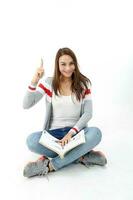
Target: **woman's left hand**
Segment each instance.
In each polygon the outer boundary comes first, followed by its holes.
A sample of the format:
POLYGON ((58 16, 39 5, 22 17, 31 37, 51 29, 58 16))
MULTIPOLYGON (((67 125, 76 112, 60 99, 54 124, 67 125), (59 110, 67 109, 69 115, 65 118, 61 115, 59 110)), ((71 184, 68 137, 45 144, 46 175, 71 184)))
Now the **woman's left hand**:
POLYGON ((72 132, 68 132, 62 139, 58 141, 61 145, 62 147, 66 145, 64 144, 67 144, 70 140, 72 137, 73 132, 72 134, 72 132))

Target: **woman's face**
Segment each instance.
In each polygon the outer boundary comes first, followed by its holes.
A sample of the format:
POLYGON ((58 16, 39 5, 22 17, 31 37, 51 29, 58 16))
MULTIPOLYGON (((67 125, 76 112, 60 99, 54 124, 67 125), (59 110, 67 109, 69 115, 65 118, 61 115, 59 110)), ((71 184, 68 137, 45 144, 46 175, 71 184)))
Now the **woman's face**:
POLYGON ((72 57, 68 55, 62 55, 64 56, 60 56, 59 61, 59 71, 60 71, 62 76, 64 76, 64 78, 70 78, 72 75, 75 69, 75 67, 72 57))

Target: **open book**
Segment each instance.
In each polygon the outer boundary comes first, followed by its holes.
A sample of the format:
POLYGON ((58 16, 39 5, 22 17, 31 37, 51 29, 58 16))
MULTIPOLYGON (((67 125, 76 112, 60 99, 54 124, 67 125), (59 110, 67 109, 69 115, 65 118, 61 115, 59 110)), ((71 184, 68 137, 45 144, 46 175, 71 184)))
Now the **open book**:
POLYGON ((42 134, 40 138, 39 143, 55 152, 59 155, 61 159, 63 159, 65 154, 72 149, 81 144, 85 143, 85 137, 84 130, 82 130, 77 134, 71 138, 69 142, 62 147, 60 143, 58 143, 59 139, 56 138, 49 133, 45 130, 42 133, 42 134))

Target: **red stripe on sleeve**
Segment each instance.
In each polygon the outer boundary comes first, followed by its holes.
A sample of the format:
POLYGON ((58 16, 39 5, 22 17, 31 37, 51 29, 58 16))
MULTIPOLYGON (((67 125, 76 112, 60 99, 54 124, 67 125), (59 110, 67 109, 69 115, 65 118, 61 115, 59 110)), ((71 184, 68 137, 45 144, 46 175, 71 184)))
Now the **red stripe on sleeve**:
POLYGON ((50 96, 51 98, 52 96, 52 92, 48 89, 45 87, 44 86, 44 85, 40 83, 39 86, 40 88, 44 90, 44 92, 50 96))
POLYGON ((30 86, 28 88, 33 91, 37 89, 30 86))
POLYGON ((91 90, 90 89, 86 89, 85 92, 85 94, 83 95, 91 94, 91 90))
POLYGON ((91 94, 91 90, 90 89, 86 89, 82 95, 82 98, 85 98, 86 95, 91 94))
POLYGON ((75 128, 71 128, 76 132, 77 132, 79 131, 75 128))

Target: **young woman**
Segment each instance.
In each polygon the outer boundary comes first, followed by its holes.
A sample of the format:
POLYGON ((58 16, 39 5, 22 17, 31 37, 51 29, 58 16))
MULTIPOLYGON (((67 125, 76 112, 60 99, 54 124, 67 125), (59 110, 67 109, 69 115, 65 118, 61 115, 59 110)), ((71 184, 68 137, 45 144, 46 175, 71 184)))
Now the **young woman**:
POLYGON ((23 106, 26 110, 34 105, 45 95, 46 109, 46 115, 44 124, 43 129, 47 130, 49 133, 60 140, 60 145, 64 146, 64 145, 68 143, 73 135, 77 134, 80 130, 84 129, 85 133, 86 142, 83 144, 76 147, 67 153, 62 160, 56 153, 41 145, 39 142, 40 136, 41 138, 42 131, 33 133, 27 137, 27 143, 28 147, 31 151, 41 155, 41 157, 37 161, 28 163, 25 167, 23 173, 25 177, 32 177, 38 175, 44 175, 51 171, 55 171, 72 163, 80 163, 86 166, 93 164, 104 166, 107 162, 107 161, 103 153, 99 151, 94 151, 93 149, 101 140, 102 134, 99 128, 95 127, 88 127, 87 123, 92 117, 92 110, 91 87, 91 81, 85 76, 80 72, 78 65, 77 59, 74 53, 71 49, 67 48, 63 48, 58 50, 55 60, 55 66, 54 73, 53 77, 42 79, 44 75, 43 61, 40 67, 36 71, 32 79, 25 96, 23 102, 23 106))

